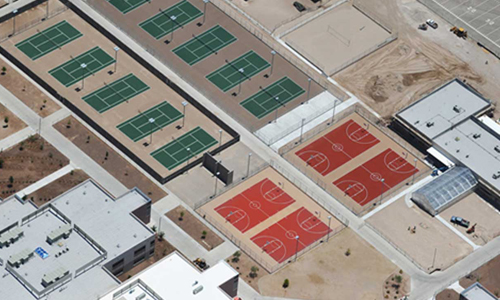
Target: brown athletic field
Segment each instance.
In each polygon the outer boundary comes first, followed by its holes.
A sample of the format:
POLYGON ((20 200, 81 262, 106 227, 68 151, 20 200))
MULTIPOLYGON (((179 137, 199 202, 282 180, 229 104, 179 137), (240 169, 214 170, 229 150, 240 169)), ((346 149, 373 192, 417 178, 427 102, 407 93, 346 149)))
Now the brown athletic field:
MULTIPOLYGON (((120 131, 116 126, 153 107, 166 100, 179 111, 183 111, 182 102, 186 100, 180 96, 148 71, 123 51, 119 51, 117 72, 111 75, 107 72, 115 69, 113 64, 86 78, 84 82, 84 89, 79 92, 75 89, 82 86, 81 80, 67 88, 47 72, 70 60, 71 56, 75 57, 97 46, 104 50, 107 54, 114 57, 114 44, 91 26, 70 10, 68 10, 34 27, 3 42, 1 46, 51 86, 61 95, 68 100, 135 154, 161 176, 165 177, 182 167, 185 163, 173 169, 169 170, 152 157, 150 153, 195 128, 199 126, 219 142, 220 127, 191 105, 187 105, 185 124, 183 128, 177 130, 176 126, 182 124, 182 118, 176 121, 153 134, 152 143, 147 147, 142 144, 151 140, 149 135, 136 142, 134 142, 120 131), (84 35, 40 58, 34 62, 14 46, 15 44, 57 23, 65 20, 84 35), (125 76, 132 73, 149 86, 150 89, 102 113, 98 113, 95 109, 82 100, 82 97, 111 83, 125 76)), ((232 138, 224 131, 222 137, 222 144, 232 138)), ((218 143, 213 146, 208 150, 218 147, 218 143)))
MULTIPOLYGON (((295 251, 295 240, 291 235, 292 243, 283 239, 283 245, 279 249, 267 250, 264 241, 262 248, 256 244, 266 234, 278 236, 275 227, 279 227, 278 222, 288 216, 293 216, 294 212, 305 209, 313 215, 315 222, 325 228, 329 225, 331 230, 329 237, 331 237, 344 228, 342 223, 332 216, 329 224, 329 213, 274 169, 269 167, 248 179, 199 208, 197 212, 234 242, 238 246, 269 272, 273 272, 294 259, 295 251), (278 205, 278 211, 272 215, 264 217, 260 214, 260 210, 266 210, 264 202, 273 185, 282 196, 269 201, 275 201, 273 205, 278 205), (248 201, 244 206, 234 200, 248 201), (260 202, 258 206, 249 202, 260 202), (277 251, 284 251, 276 255, 277 251), (275 260, 278 255, 281 259, 275 260), (287 201, 277 202, 285 199, 287 201)), ((328 238, 326 231, 313 236, 318 239, 309 244, 307 240, 313 238, 312 233, 309 237, 307 232, 299 232, 299 242, 306 244, 299 247, 299 256, 328 238)), ((269 236, 269 241, 273 242, 273 238, 269 236)), ((291 229, 291 225, 285 229, 291 229)))
MULTIPOLYGON (((164 42, 171 39, 171 33, 157 40, 140 28, 138 24, 159 13, 159 9, 166 9, 180 2, 180 0, 151 1, 131 11, 124 15, 106 1, 96 0, 90 0, 86 2, 112 22, 164 63, 196 88, 240 123, 250 130, 255 131, 274 119, 274 112, 258 120, 241 106, 240 102, 260 91, 259 86, 265 87, 287 75, 291 79, 306 91, 308 87, 308 77, 294 66, 277 54, 275 56, 273 72, 269 79, 263 76, 270 73, 270 67, 242 83, 241 93, 235 98, 232 93, 238 90, 237 86, 227 92, 223 92, 213 84, 204 77, 225 64, 225 60, 231 61, 252 50, 271 64, 272 58, 271 49, 240 25, 211 3, 206 6, 206 21, 201 27, 197 26, 197 22, 202 22, 203 17, 198 18, 179 29, 175 30, 173 39, 168 45, 164 42), (217 55, 212 55, 190 67, 171 50, 211 28, 216 25, 220 25, 237 38, 235 42, 219 50, 217 55)), ((300 96, 279 109, 279 116, 285 114, 307 100, 307 92, 300 96)), ((313 81, 310 90, 309 97, 312 98, 322 92, 323 88, 313 81)), ((188 1, 203 12, 204 8, 203 1, 188 1)))

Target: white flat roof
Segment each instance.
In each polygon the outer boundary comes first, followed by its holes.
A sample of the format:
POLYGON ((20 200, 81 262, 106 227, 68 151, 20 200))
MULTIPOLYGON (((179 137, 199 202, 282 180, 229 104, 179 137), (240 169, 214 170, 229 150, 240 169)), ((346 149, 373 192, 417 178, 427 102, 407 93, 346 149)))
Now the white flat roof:
POLYGON ((494 180, 493 175, 500 172, 500 135, 497 134, 475 118, 471 118, 444 134, 434 139, 434 146, 444 150, 454 157, 454 159, 470 169, 484 181, 488 183, 498 191, 500 191, 500 178, 494 180))
MULTIPOLYGON (((202 273, 175 251, 174 252, 157 263, 127 281, 120 287, 112 291, 99 300, 113 300, 113 294, 123 289, 123 287, 128 285, 139 279, 157 294, 165 300, 172 299, 178 299, 187 300, 191 299, 202 300, 227 300, 231 298, 218 287, 239 274, 226 263, 222 261, 202 273), (198 293, 194 295, 193 290, 203 285, 203 289, 198 293)), ((143 290, 137 287, 133 287, 122 293, 121 297, 115 297, 118 299, 129 300, 128 295, 132 295, 130 299, 135 299, 136 294, 140 294, 143 290)))
POLYGON ((485 289, 482 285, 478 284, 473 285, 462 292, 462 296, 469 300, 497 300, 498 298, 494 296, 485 289))
POLYGON ((431 140, 448 130, 453 126, 482 111, 491 105, 488 101, 465 85, 457 80, 453 80, 425 97, 409 106, 397 114, 397 117, 405 122, 426 137, 431 140))

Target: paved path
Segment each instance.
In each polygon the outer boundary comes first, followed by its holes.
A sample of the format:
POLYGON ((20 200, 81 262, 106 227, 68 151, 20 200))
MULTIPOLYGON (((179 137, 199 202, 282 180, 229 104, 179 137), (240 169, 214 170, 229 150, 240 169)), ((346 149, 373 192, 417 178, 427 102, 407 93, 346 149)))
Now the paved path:
POLYGON ((74 166, 70 164, 68 164, 68 165, 47 176, 32 184, 15 194, 21 198, 32 193, 37 190, 62 177, 63 176, 74 170, 74 166))

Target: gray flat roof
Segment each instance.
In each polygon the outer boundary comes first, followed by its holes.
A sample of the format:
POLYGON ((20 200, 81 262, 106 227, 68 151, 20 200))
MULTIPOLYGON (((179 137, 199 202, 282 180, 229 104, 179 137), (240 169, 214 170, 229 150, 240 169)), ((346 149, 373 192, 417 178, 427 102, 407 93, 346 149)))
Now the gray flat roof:
POLYGON ((10 197, 2 202, 0 202, 0 231, 16 222, 21 220, 25 216, 36 210, 36 209, 31 203, 27 202, 23 203, 14 197, 10 197))
POLYGON ((491 104, 481 96, 459 81, 455 79, 439 88, 427 96, 409 106, 397 114, 398 118, 404 121, 415 130, 424 136, 431 140, 435 138, 455 125, 484 110, 491 104))
POLYGON ((464 165, 474 172, 480 178, 485 181, 500 192, 500 178, 494 180, 493 175, 500 172, 500 136, 486 126, 475 118, 471 118, 433 140, 435 147, 445 150, 450 155, 454 158, 449 158, 464 165))
POLYGON ((463 291, 461 294, 463 296, 467 299, 470 300, 497 300, 498 298, 496 297, 488 291, 480 284, 476 282, 476 283, 471 286, 463 291))

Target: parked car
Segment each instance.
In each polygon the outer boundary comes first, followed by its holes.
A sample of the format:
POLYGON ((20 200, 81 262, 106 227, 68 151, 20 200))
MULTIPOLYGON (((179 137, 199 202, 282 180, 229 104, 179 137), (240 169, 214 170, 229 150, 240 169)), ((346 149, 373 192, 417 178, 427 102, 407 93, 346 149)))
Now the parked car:
POLYGON ((438 25, 433 19, 429 19, 426 21, 427 25, 428 25, 434 29, 437 29, 438 27, 438 25))
POLYGON ((460 217, 452 216, 450 220, 450 222, 461 226, 467 228, 470 226, 470 222, 460 217))
POLYGON ((306 10, 306 9, 300 2, 296 1, 293 4, 296 9, 300 12, 302 12, 306 10))

